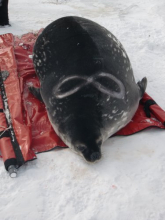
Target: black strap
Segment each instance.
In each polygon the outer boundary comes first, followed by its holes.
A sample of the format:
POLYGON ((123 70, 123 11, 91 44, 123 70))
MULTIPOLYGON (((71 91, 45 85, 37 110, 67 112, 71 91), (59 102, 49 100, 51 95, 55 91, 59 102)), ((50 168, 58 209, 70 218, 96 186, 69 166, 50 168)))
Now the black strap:
POLYGON ((4 131, 1 131, 0 134, 0 139, 4 137, 10 137, 10 135, 8 131, 8 130, 4 131))
POLYGON ((16 158, 9 158, 11 159, 7 159, 4 163, 6 169, 8 172, 8 168, 12 165, 15 165, 13 166, 17 167, 17 162, 16 158))
POLYGON ((0 109, 0 112, 3 113, 4 112, 3 109, 0 109))
POLYGON ((146 114, 146 116, 150 118, 151 117, 150 110, 150 106, 152 105, 156 105, 154 104, 158 105, 157 104, 154 100, 150 99, 151 100, 147 100, 144 104, 144 110, 146 114))
POLYGON ((7 130, 9 133, 11 141, 13 148, 16 158, 18 167, 24 164, 25 163, 20 147, 15 135, 15 134, 11 120, 11 118, 8 104, 7 99, 4 83, 3 82, 2 73, 0 70, 0 81, 1 95, 3 103, 4 110, 8 112, 8 117, 6 119, 7 127, 9 127, 11 128, 7 130))

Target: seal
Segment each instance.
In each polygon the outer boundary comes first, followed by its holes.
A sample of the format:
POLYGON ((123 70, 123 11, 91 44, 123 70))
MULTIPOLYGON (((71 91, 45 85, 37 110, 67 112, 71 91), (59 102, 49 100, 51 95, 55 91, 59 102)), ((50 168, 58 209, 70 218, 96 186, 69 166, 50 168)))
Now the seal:
POLYGON ((55 131, 66 144, 72 149, 81 155, 89 162, 93 162, 101 158, 101 146, 103 142, 123 127, 130 122, 136 111, 140 100, 145 91, 147 82, 146 77, 136 84, 128 55, 122 45, 116 37, 106 29, 98 24, 85 18, 71 16, 61 18, 53 22, 46 27, 37 39, 34 47, 33 60, 35 69, 41 83, 40 91, 34 88, 30 89, 35 96, 40 98, 45 103, 50 121, 55 131))

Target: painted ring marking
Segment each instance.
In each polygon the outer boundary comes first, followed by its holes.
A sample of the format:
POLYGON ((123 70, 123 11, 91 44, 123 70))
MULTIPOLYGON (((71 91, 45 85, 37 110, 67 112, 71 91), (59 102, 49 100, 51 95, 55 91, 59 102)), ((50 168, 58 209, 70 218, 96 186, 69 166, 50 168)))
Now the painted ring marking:
POLYGON ((124 98, 125 94, 125 88, 122 82, 116 78, 116 77, 111 74, 102 72, 102 73, 97 74, 99 73, 92 75, 94 76, 87 77, 89 76, 80 76, 76 75, 70 76, 62 80, 61 81, 59 84, 54 87, 53 92, 56 98, 61 99, 71 95, 75 93, 85 86, 89 84, 91 84, 101 92, 115 98, 121 99, 124 98), (95 80, 101 77, 104 78, 108 78, 112 80, 119 86, 120 90, 120 92, 116 92, 105 87, 105 86, 95 80), (63 86, 65 83, 76 79, 80 79, 83 81, 80 85, 76 86, 70 90, 66 92, 61 92, 59 91, 61 86, 63 86))

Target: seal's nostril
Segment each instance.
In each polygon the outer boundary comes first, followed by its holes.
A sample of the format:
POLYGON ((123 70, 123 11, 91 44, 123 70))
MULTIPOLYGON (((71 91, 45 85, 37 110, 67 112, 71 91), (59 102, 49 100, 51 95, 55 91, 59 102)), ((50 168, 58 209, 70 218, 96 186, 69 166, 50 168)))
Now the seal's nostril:
POLYGON ((91 162, 93 162, 100 159, 101 157, 101 153, 99 152, 95 152, 91 154, 90 159, 91 157, 91 162))

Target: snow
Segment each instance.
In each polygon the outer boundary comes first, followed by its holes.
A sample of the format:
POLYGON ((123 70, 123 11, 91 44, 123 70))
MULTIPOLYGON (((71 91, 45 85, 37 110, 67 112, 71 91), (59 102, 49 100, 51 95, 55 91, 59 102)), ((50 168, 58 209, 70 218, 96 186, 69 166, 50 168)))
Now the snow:
MULTIPOLYGON (((149 129, 140 133, 127 137, 114 137, 105 142, 102 147, 103 157, 99 162, 92 164, 88 163, 69 149, 55 150, 47 153, 39 154, 37 160, 27 163, 18 170, 17 178, 10 178, 3 165, 3 161, 0 159, 0 207, 1 219, 6 220, 57 220, 110 220, 126 220, 130 219, 137 220, 165 220, 165 214, 165 131, 157 129, 149 129)), ((100 1, 96 0, 87 1, 73 0, 64 1, 46 0, 10 0, 9 8, 11 27, 0 28, 0 34, 11 32, 18 35, 37 30, 44 27, 54 20, 62 16, 75 15, 85 17, 97 22, 111 31, 122 43, 130 58, 136 79, 141 80, 145 75, 148 79, 148 84, 147 91, 164 110, 165 108, 165 9, 165 4, 164 0, 117 0, 113 1, 105 0, 100 1)))

